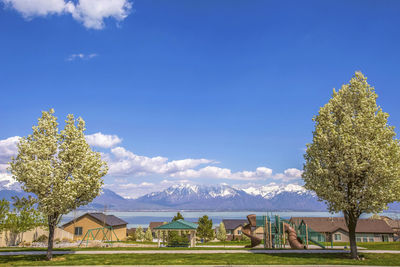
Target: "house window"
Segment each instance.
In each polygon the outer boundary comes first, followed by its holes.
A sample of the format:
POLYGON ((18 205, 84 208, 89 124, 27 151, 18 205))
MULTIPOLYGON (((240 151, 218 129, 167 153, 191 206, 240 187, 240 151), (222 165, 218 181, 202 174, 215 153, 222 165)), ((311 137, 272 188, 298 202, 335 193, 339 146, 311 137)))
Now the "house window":
POLYGON ((238 234, 241 235, 242 233, 242 231, 240 230, 238 230, 238 234))
POLYGON ((373 237, 369 237, 369 242, 374 242, 374 238, 373 237))
POLYGON ((356 242, 361 242, 361 237, 356 237, 356 242))
POLYGON ((76 236, 81 236, 82 234, 82 227, 75 227, 75 231, 74 231, 76 236))
POLYGON ((227 234, 232 234, 232 230, 227 230, 227 234))
POLYGON ((341 234, 335 234, 334 237, 335 241, 340 241, 341 239, 341 234))
POLYGON ((368 238, 367 237, 363 237, 363 242, 368 242, 368 238))

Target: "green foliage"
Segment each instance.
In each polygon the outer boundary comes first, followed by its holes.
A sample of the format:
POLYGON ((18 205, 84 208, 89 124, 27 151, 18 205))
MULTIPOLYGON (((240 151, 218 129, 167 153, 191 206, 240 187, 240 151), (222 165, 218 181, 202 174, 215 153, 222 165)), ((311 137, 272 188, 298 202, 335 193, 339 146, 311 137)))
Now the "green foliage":
POLYGON ((358 217, 363 213, 378 213, 387 207, 387 204, 400 199, 400 149, 399 142, 395 137, 394 127, 387 125, 388 116, 376 103, 377 96, 373 87, 368 84, 366 79, 360 72, 356 72, 349 84, 343 85, 339 92, 334 91, 332 97, 327 104, 320 109, 318 115, 314 117, 315 125, 312 143, 307 145, 303 177, 306 188, 315 192, 320 199, 326 202, 330 211, 335 212, 346 211, 358 217))
POLYGON ((13 209, 8 215, 4 222, 3 229, 8 232, 11 245, 16 245, 18 237, 22 240, 22 234, 27 231, 31 230, 38 226, 41 226, 45 224, 45 220, 42 214, 35 208, 36 200, 30 196, 26 198, 13 197, 13 209))
POLYGON ((146 240, 144 241, 153 241, 152 231, 151 230, 149 226, 146 231, 144 239, 146 240))
POLYGON ((399 142, 395 137, 394 127, 388 125, 388 116, 376 103, 377 95, 374 88, 370 86, 361 72, 356 72, 349 84, 345 84, 337 93, 334 89, 333 95, 327 104, 320 108, 318 115, 313 118, 315 125, 312 143, 307 145, 303 177, 305 184, 305 188, 314 191, 320 200, 324 201, 331 212, 343 212, 348 227, 351 246, 351 254, 353 258, 357 258, 357 250, 355 236, 355 230, 358 219, 362 213, 378 213, 387 208, 387 204, 400 199, 400 149, 399 142))
POLYGON ((250 238, 242 233, 240 239, 242 241, 249 241, 250 239, 250 238))
POLYGON ((223 222, 221 222, 218 228, 217 233, 217 239, 220 241, 225 241, 227 239, 226 230, 226 229, 223 222))
POLYGON ((0 234, 4 229, 5 221, 9 213, 9 202, 7 200, 3 199, 1 200, 0 201, 0 234))
POLYGON ((127 238, 128 241, 136 241, 137 239, 136 232, 133 232, 129 234, 127 238))
POLYGON ((176 221, 181 219, 184 220, 184 217, 183 216, 179 211, 176 216, 173 217, 172 221, 176 221))
POLYGON ((137 240, 142 241, 144 240, 145 234, 142 227, 140 225, 136 230, 135 234, 136 233, 137 240))
POLYGON ((214 231, 212 228, 213 222, 212 224, 212 219, 209 219, 207 215, 204 215, 204 216, 200 218, 198 222, 197 235, 200 238, 204 239, 206 242, 214 238, 214 231))
POLYGON ((42 235, 40 236, 34 240, 32 241, 35 242, 46 243, 48 241, 48 237, 46 235, 42 235))
POLYGON ((103 182, 102 177, 106 175, 108 170, 106 162, 102 161, 100 153, 92 151, 85 138, 85 123, 82 118, 75 119, 71 114, 67 116, 64 129, 59 132, 57 119, 54 115, 54 109, 47 112, 42 112, 42 117, 38 119, 38 125, 32 127, 34 133, 20 139, 18 146, 18 155, 10 163, 10 170, 13 178, 20 182, 25 191, 36 195, 39 210, 47 216, 49 227, 49 241, 48 259, 51 259, 52 244, 55 227, 62 215, 90 202, 100 194, 103 182))
POLYGON ((168 241, 168 246, 187 246, 189 245, 189 241, 188 236, 180 233, 176 231, 171 231, 173 232, 169 232, 168 241))

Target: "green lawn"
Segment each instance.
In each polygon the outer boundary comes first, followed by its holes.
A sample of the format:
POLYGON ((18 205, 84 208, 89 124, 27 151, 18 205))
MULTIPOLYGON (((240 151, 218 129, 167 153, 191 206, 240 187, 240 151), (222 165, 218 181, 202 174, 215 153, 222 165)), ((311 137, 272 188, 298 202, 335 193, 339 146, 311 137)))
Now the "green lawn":
MULTIPOLYGON (((400 242, 358 242, 357 245, 358 247, 362 247, 367 249, 376 250, 400 250, 400 242)), ((347 242, 336 242, 332 244, 335 246, 345 246, 349 247, 351 245, 347 242)), ((330 248, 331 244, 332 243, 328 242, 323 243, 328 247, 326 248, 330 248)))
POLYGON ((217 246, 215 245, 222 246, 244 246, 249 245, 252 243, 249 241, 217 241, 215 242, 197 243, 197 245, 212 246, 217 246))
POLYGON ((56 255, 53 261, 49 262, 45 261, 43 256, 0 256, 0 265, 4 265, 8 266, 15 265, 21 266, 26 265, 109 265, 184 265, 198 265, 202 264, 219 265, 232 265, 239 264, 246 265, 250 264, 254 265, 269 264, 302 265, 306 264, 325 265, 373 265, 398 266, 400 259, 400 255, 392 254, 364 254, 365 260, 359 261, 353 260, 346 254, 155 254, 151 255, 147 254, 115 254, 111 255, 56 255))

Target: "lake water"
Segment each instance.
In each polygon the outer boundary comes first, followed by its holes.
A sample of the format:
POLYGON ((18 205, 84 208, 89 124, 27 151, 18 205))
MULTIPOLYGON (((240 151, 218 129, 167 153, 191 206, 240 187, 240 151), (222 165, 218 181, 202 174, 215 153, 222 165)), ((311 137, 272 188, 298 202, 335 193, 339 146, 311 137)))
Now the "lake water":
MULTIPOLYGON (((285 211, 281 212, 267 212, 239 211, 230 212, 230 211, 225 212, 213 211, 180 211, 186 220, 194 222, 197 222, 199 218, 205 215, 212 219, 214 226, 216 226, 224 219, 246 219, 246 216, 250 214, 256 214, 257 216, 268 215, 278 215, 288 220, 291 217, 339 217, 344 216, 340 213, 334 214, 327 212, 289 212, 285 211)), ((126 212, 111 212, 105 212, 109 215, 114 215, 128 222, 128 228, 136 227, 140 226, 146 229, 151 221, 168 222, 176 215, 177 211, 148 211, 126 212)), ((85 213, 87 211, 75 211, 62 217, 61 225, 85 213)), ((385 212, 381 214, 387 216, 394 218, 400 218, 400 213, 385 212)), ((360 218, 368 218, 373 214, 365 214, 360 218)))

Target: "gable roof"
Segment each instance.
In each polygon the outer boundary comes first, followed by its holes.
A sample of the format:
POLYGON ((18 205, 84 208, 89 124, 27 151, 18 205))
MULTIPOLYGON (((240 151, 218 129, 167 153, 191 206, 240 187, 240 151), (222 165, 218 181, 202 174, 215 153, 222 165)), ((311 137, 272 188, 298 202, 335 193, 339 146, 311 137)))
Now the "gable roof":
POLYGON ((70 224, 80 220, 81 219, 86 216, 88 216, 94 219, 100 224, 103 225, 101 224, 105 223, 105 226, 111 226, 113 227, 122 225, 126 225, 129 224, 125 221, 113 215, 108 215, 101 213, 86 213, 81 216, 63 225, 62 227, 65 227, 70 224))
MULTIPOLYGON (((300 224, 302 221, 306 224, 313 230, 317 232, 323 232, 332 233, 340 229, 349 232, 343 217, 293 217, 289 220, 293 223, 300 224)), ((392 229, 385 221, 377 219, 359 219, 357 225, 356 229, 356 233, 393 233, 392 229)))
POLYGON ((180 220, 169 222, 171 223, 164 224, 154 228, 154 229, 159 230, 196 230, 198 226, 196 223, 185 221, 181 219, 180 220))
POLYGON ((149 226, 152 231, 153 229, 164 224, 164 222, 150 222, 149 226))
POLYGON ((224 225, 226 230, 233 230, 240 226, 243 226, 248 223, 248 220, 244 219, 223 219, 222 221, 224 225))

